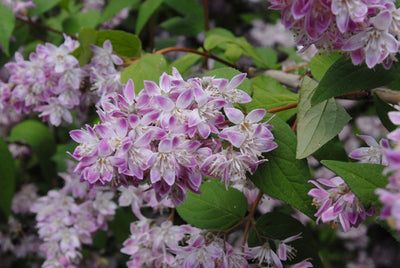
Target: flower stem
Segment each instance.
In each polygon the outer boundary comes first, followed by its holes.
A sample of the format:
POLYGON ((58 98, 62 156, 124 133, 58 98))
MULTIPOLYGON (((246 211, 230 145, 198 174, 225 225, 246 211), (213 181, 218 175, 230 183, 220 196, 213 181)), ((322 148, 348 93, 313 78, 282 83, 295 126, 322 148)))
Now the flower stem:
POLYGON ((74 39, 76 39, 78 38, 74 35, 57 30, 46 25, 41 24, 33 21, 28 18, 28 19, 23 18, 19 17, 16 17, 16 19, 29 25, 30 25, 44 29, 48 31, 56 33, 61 35, 65 35, 64 34, 74 39))

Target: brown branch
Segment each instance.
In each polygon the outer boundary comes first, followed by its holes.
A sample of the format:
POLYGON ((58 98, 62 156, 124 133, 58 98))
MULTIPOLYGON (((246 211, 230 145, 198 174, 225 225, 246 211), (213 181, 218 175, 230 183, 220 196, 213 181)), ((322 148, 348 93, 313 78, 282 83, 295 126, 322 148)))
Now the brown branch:
POLYGON ((29 19, 22 18, 20 17, 16 17, 16 19, 27 24, 44 29, 44 30, 56 33, 61 35, 65 35, 64 34, 74 39, 76 39, 78 38, 74 35, 57 30, 46 25, 35 22, 29 19))
POLYGON ((200 51, 193 49, 182 47, 170 47, 162 49, 154 52, 154 54, 163 54, 168 52, 177 51, 181 51, 196 54, 200 55, 204 57, 211 58, 232 68, 234 68, 242 72, 246 72, 241 69, 241 68, 222 59, 208 52, 200 51))
POLYGON ((153 51, 155 47, 155 35, 154 31, 155 27, 154 16, 152 15, 149 20, 149 27, 150 43, 150 50, 153 51))
POLYGON ((267 110, 266 112, 269 113, 275 113, 286 110, 291 109, 297 107, 298 103, 293 103, 291 104, 290 104, 279 107, 267 110))
POLYGON ((247 217, 246 216, 247 221, 243 236, 242 245, 242 252, 244 252, 244 247, 247 239, 247 235, 249 231, 250 227, 250 225, 254 220, 254 215, 257 207, 264 193, 260 190, 255 200, 249 213, 247 217))
POLYGON ((301 68, 306 67, 308 63, 306 63, 292 67, 288 68, 284 70, 283 71, 287 73, 292 71, 297 70, 301 68))
POLYGON ((205 30, 205 31, 209 31, 209 4, 208 0, 203 0, 204 17, 205 25, 204 24, 205 30))
POLYGON ((293 132, 295 132, 297 127, 297 118, 296 118, 293 125, 291 129, 292 129, 293 132))

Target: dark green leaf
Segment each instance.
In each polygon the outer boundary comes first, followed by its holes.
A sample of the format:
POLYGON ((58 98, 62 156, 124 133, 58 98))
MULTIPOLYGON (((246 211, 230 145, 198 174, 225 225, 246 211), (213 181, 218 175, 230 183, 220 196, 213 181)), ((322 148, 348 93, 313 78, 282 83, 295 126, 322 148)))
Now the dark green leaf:
POLYGON ((11 10, 4 5, 0 3, 0 42, 2 45, 7 56, 8 54, 9 56, 9 44, 10 38, 15 26, 15 18, 12 10, 11 10))
POLYGON ((66 159, 68 159, 72 161, 70 156, 66 153, 69 152, 73 152, 77 145, 77 143, 73 142, 69 142, 71 143, 65 144, 57 145, 56 149, 56 153, 52 156, 51 160, 53 160, 56 164, 56 168, 57 172, 63 172, 67 171, 67 168, 66 159))
POLYGON ((337 135, 336 137, 331 140, 324 145, 318 150, 314 153, 313 152, 313 157, 320 161, 323 160, 334 160, 347 161, 348 157, 343 145, 340 141, 337 135))
POLYGON ((121 74, 121 79, 122 83, 126 83, 129 79, 133 80, 135 86, 135 90, 137 93, 144 88, 143 80, 150 80, 158 83, 159 79, 163 72, 166 72, 168 68, 166 61, 163 55, 157 54, 146 54, 141 57, 141 59, 131 65, 124 70, 121 74))
POLYGON ((137 220, 137 219, 132 212, 130 208, 120 207, 116 210, 116 212, 113 220, 108 223, 109 227, 118 243, 121 244, 130 236, 130 224, 135 221, 137 220))
POLYGON ((325 166, 334 172, 343 179, 354 193, 366 207, 370 206, 371 204, 377 207, 382 207, 375 192, 376 188, 385 188, 388 183, 387 178, 383 174, 384 166, 376 164, 362 163, 345 162, 337 161, 328 160, 320 162, 325 166))
POLYGON ((183 1, 179 0, 165 0, 165 3, 173 9, 182 15, 184 17, 173 17, 162 23, 161 26, 168 30, 170 33, 175 34, 189 36, 194 36, 204 30, 204 18, 203 9, 198 0, 187 0, 183 1))
POLYGON ((16 184, 15 171, 15 167, 13 159, 8 149, 7 145, 1 137, 0 138, 0 175, 1 173, 0 180, 0 208, 3 212, 6 219, 7 219, 11 212, 11 208, 12 198, 15 190, 16 184))
POLYGON ((386 85, 395 79, 398 74, 397 68, 394 66, 389 70, 384 69, 380 64, 373 69, 370 69, 364 64, 360 66, 356 66, 346 57, 342 57, 335 62, 327 71, 313 94, 312 99, 313 104, 319 103, 332 97, 351 92, 361 90, 367 90, 386 85))
POLYGON ((147 0, 140 6, 136 25, 135 32, 138 36, 145 25, 152 15, 158 8, 163 2, 165 0, 147 0))
POLYGON ((301 234, 301 238, 287 243, 295 248, 295 258, 287 262, 291 264, 300 262, 310 257, 314 267, 322 267, 322 264, 318 254, 317 245, 310 229, 303 226, 300 222, 285 214, 276 212, 273 212, 262 215, 256 222, 256 228, 258 233, 264 241, 260 242, 256 233, 253 228, 249 233, 248 244, 251 247, 258 246, 265 242, 265 238, 283 240, 289 237, 301 234))
POLYGON ((214 179, 211 179, 204 182, 200 187, 201 194, 197 194, 190 192, 188 192, 187 200, 176 209, 178 213, 185 221, 194 226, 203 229, 209 229, 226 230, 242 220, 247 210, 247 200, 243 193, 229 186, 227 191, 224 183, 214 179))
POLYGON ((278 147, 272 151, 265 154, 265 158, 269 160, 261 164, 253 176, 252 174, 252 180, 262 191, 271 196, 281 200, 296 208, 311 218, 314 218, 315 209, 312 205, 312 198, 307 195, 312 186, 307 182, 310 178, 309 168, 305 159, 301 160, 296 159, 296 137, 290 127, 278 117, 276 116, 271 120, 270 124, 274 126, 272 130, 278 147))
POLYGON ((178 0, 165 0, 165 3, 176 11, 182 15, 186 15, 192 13, 196 13, 203 14, 203 8, 197 0, 184 0, 186 1, 178 0))
POLYGON ((333 98, 322 102, 312 106, 310 100, 317 84, 316 82, 305 76, 300 91, 300 98, 298 107, 297 144, 296 158, 301 159, 307 157, 316 151, 339 133, 350 119, 350 117, 341 105, 339 105, 333 98))
MULTIPOLYGON (((219 68, 211 71, 206 74, 205 76, 214 76, 217 78, 223 78, 231 80, 235 75, 241 74, 241 72, 233 68, 227 67, 222 67, 224 68, 219 68)), ((247 78, 245 78, 242 83, 238 86, 238 89, 240 89, 244 91, 251 96, 253 93, 253 89, 251 81, 247 78)))
POLYGON ((63 22, 63 27, 64 31, 71 34, 75 34, 79 32, 82 26, 83 27, 89 27, 94 28, 99 24, 100 18, 100 12, 97 10, 91 10, 85 13, 79 13, 67 19, 63 22))
POLYGON ((308 66, 311 70, 314 79, 318 81, 321 81, 326 72, 330 67, 332 65, 341 57, 341 53, 337 52, 329 52, 329 54, 326 53, 322 54, 315 55, 310 61, 308 65, 308 66))
POLYGON ((128 33, 124 31, 116 30, 105 30, 97 32, 97 45, 102 47, 105 40, 110 40, 113 46, 113 49, 118 55, 128 57, 140 57, 142 51, 142 47, 140 39, 136 35, 128 33))
POLYGON ((396 109, 387 103, 382 100, 375 94, 374 95, 374 105, 376 112, 376 113, 379 117, 383 125, 388 131, 392 131, 396 129, 398 127, 392 123, 388 116, 388 112, 393 111, 397 111, 396 109))
POLYGON ((22 122, 17 125, 12 129, 9 137, 9 141, 12 142, 20 141, 30 146, 34 151, 37 156, 42 172, 45 178, 51 179, 55 174, 55 166, 51 159, 52 155, 56 152, 56 145, 54 137, 47 127, 44 124, 37 121, 27 120, 22 122))
POLYGON ((171 34, 182 35, 189 36, 187 37, 195 36, 199 33, 204 30, 204 25, 203 18, 205 18, 201 15, 191 14, 190 15, 183 17, 173 17, 167 20, 159 25, 169 31, 171 34))
POLYGON ((36 7, 29 10, 29 15, 32 16, 39 15, 51 9, 57 5, 60 1, 61 0, 33 0, 32 2, 34 3, 36 7))
MULTIPOLYGON (((262 75, 251 79, 253 87, 253 94, 252 96, 253 100, 247 106, 248 111, 259 108, 268 110, 290 104, 298 103, 298 94, 296 94, 283 87, 278 81, 268 76, 262 75)), ((296 113, 297 109, 295 108, 276 113, 280 118, 286 121, 290 118, 296 113)))
POLYGON ((104 10, 100 19, 100 22, 104 22, 112 18, 119 12, 124 8, 129 7, 135 5, 135 6, 139 4, 142 1, 138 0, 112 0, 114 1, 109 1, 104 10))

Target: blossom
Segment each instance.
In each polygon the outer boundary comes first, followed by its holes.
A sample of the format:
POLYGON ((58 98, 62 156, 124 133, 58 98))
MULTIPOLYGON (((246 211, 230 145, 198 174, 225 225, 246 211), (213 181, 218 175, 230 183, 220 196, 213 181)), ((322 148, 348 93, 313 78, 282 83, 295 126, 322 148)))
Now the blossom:
POLYGON ((388 162, 383 152, 384 149, 389 149, 389 143, 387 139, 380 139, 382 140, 378 144, 374 138, 370 136, 364 135, 356 135, 360 138, 366 142, 370 147, 361 147, 354 150, 349 154, 349 157, 355 159, 360 160, 360 162, 377 164, 388 165, 388 162))
POLYGON ((318 179, 317 181, 311 180, 308 182, 313 184, 317 187, 310 190, 307 194, 314 198, 313 201, 314 205, 319 208, 315 215, 317 218, 317 222, 321 220, 324 222, 331 222, 333 226, 340 224, 343 231, 348 232, 351 226, 357 227, 361 221, 366 219, 366 216, 371 216, 373 212, 373 209, 365 210, 363 205, 340 177, 334 177, 330 179, 318 179))
MULTIPOLYGON (((296 240, 301 238, 301 233, 296 235, 288 237, 282 240, 278 239, 268 239, 260 246, 252 247, 248 248, 249 254, 248 259, 252 259, 258 262, 258 266, 264 264, 269 265, 266 267, 272 267, 283 268, 282 260, 283 261, 291 260, 295 257, 296 249, 288 244, 289 243, 296 240), (271 248, 271 242, 275 244, 276 251, 271 248)), ((312 267, 312 264, 306 260, 301 262, 296 264, 290 267, 312 267)))

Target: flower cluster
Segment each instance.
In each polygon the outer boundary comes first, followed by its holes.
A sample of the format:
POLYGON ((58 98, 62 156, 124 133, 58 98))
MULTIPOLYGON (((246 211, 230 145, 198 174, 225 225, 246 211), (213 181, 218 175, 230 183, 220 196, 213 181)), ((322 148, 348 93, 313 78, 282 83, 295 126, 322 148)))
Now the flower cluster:
POLYGON ((98 229, 107 229, 107 221, 111 219, 115 213, 117 205, 111 200, 114 196, 113 192, 104 190, 98 187, 92 187, 90 190, 84 189, 88 187, 83 183, 79 183, 79 176, 66 173, 60 175, 66 180, 66 184, 60 191, 52 190, 48 192, 46 196, 39 198, 30 208, 31 212, 36 214, 38 233, 43 242, 40 246, 40 250, 45 256, 45 261, 42 267, 73 267, 80 262, 82 255, 80 251, 83 244, 92 244, 92 236, 98 229))
POLYGON ((350 0, 345 1, 337 0, 291 0, 287 1, 279 0, 270 0, 272 9, 281 10, 282 16, 282 22, 286 28, 292 28, 296 33, 297 44, 307 47, 313 44, 319 48, 343 50, 349 52, 354 64, 359 64, 365 61, 369 69, 380 63, 389 68, 399 48, 400 9, 396 8, 395 1, 389 0, 378 1, 350 0))
POLYGON ((340 177, 334 177, 330 179, 319 179, 316 181, 312 180, 308 181, 317 187, 310 190, 308 194, 313 198, 313 204, 319 208, 315 215, 317 218, 317 222, 321 220, 325 223, 329 222, 334 226, 340 225, 343 231, 345 232, 349 231, 350 227, 358 227, 361 221, 366 219, 366 216, 370 216, 374 213, 372 207, 366 211, 363 205, 340 177))
POLYGON ((56 126, 60 125, 62 120, 71 123, 72 119, 71 110, 77 107, 80 103, 81 92, 79 91, 81 80, 84 74, 80 67, 77 59, 69 54, 79 46, 79 43, 66 36, 65 42, 59 47, 49 43, 37 46, 36 53, 31 53, 28 60, 24 60, 22 55, 18 51, 15 55, 15 62, 6 63, 5 67, 10 71, 10 76, 7 84, 2 84, 2 91, 7 93, 8 108, 10 105, 18 113, 28 114, 32 111, 40 112, 39 116, 45 120, 56 126))
POLYGON ((122 64, 122 60, 117 56, 112 54, 112 46, 109 40, 104 41, 103 47, 91 45, 92 53, 91 62, 81 68, 77 59, 70 54, 79 46, 78 42, 65 35, 65 42, 58 47, 52 44, 38 45, 35 53, 30 53, 29 60, 25 60, 18 51, 15 55, 15 62, 11 62, 4 65, 10 73, 7 84, 0 81, 0 110, 4 116, 0 120, 1 125, 10 125, 20 120, 22 115, 32 112, 40 112, 39 117, 53 125, 58 126, 63 122, 72 123, 73 118, 71 112, 75 111, 77 116, 84 112, 88 106, 97 101, 102 96, 113 91, 121 90, 120 73, 114 66, 122 64), (86 78, 93 86, 94 92, 83 92, 79 89, 86 78))
POLYGON ((98 107, 98 112, 102 123, 85 129, 71 131, 70 135, 79 144, 71 156, 79 162, 75 170, 85 180, 92 184, 112 184, 117 186, 130 183, 137 186, 146 180, 156 192, 157 201, 170 196, 175 204, 181 204, 186 199, 187 189, 198 194, 203 175, 219 178, 228 185, 230 181, 244 179, 247 172, 253 173, 262 161, 262 153, 270 151, 277 147, 271 132, 271 126, 266 123, 259 123, 267 112, 262 109, 255 109, 245 116, 239 109, 233 108, 233 103, 246 103, 251 101, 251 96, 236 87, 245 79, 245 74, 239 74, 230 81, 226 79, 217 79, 213 77, 193 78, 185 81, 175 68, 172 75, 162 74, 159 85, 151 81, 145 81, 143 90, 136 95, 133 82, 129 80, 120 94, 114 93, 102 99, 98 107))
POLYGON ((121 252, 130 255, 130 260, 127 264, 128 267, 141 267, 145 264, 148 267, 214 267, 219 268, 238 267, 249 267, 246 257, 247 255, 234 248, 228 243, 210 233, 205 232, 189 225, 172 225, 171 221, 164 221, 159 225, 147 219, 131 223, 131 237, 124 242, 121 252))

